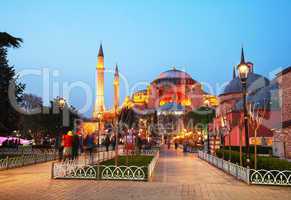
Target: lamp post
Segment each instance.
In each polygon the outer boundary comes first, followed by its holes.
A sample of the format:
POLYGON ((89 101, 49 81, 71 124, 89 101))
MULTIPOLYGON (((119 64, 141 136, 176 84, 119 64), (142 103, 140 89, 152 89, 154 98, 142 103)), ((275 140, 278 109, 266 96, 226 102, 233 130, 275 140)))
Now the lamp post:
POLYGON ((247 81, 248 75, 250 70, 248 65, 245 63, 244 56, 244 52, 242 48, 241 57, 241 61, 239 65, 237 67, 239 73, 239 77, 241 81, 242 87, 243 104, 244 118, 245 135, 246 151, 246 162, 248 168, 250 165, 250 155, 249 138, 248 119, 247 104, 246 100, 247 90, 247 81))
POLYGON ((63 154, 63 148, 61 144, 61 132, 63 132, 63 111, 66 105, 66 101, 65 99, 61 97, 57 97, 56 99, 56 103, 58 108, 60 112, 60 124, 59 129, 60 129, 57 134, 58 146, 59 156, 59 160, 62 160, 63 154))
POLYGON ((97 155, 98 163, 99 165, 99 161, 100 155, 99 157, 100 150, 99 152, 100 147, 99 143, 101 142, 99 142, 100 138, 100 132, 101 128, 102 114, 100 111, 97 115, 98 121, 98 130, 97 135, 98 133, 97 138, 97 155))
MULTIPOLYGON (((117 113, 117 109, 115 107, 114 112, 114 125, 115 129, 114 127, 115 137, 115 166, 118 166, 118 159, 119 147, 118 149, 119 141, 118 135, 119 133, 119 125, 117 113)), ((127 137, 125 137, 126 143, 127 141, 127 137)), ((126 159, 128 159, 127 157, 126 155, 126 159)))

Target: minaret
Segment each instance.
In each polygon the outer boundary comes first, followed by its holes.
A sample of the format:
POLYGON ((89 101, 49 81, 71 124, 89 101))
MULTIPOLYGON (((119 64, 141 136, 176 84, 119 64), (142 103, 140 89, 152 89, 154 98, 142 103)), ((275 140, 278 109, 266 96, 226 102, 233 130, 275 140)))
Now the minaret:
POLYGON ((236 67, 234 65, 233 70, 233 79, 237 78, 236 77, 236 73, 235 69, 236 67))
POLYGON ((98 113, 102 113, 105 111, 104 98, 104 57, 102 45, 101 43, 100 46, 98 54, 96 70, 97 72, 97 78, 96 87, 97 89, 96 100, 93 114, 93 118, 97 118, 98 117, 98 113))
POLYGON ((242 46, 241 53, 241 59, 240 63, 245 63, 244 52, 244 50, 242 46))
POLYGON ((114 89, 114 112, 116 112, 119 106, 119 75, 118 68, 117 64, 116 64, 114 76, 114 83, 113 81, 114 89))

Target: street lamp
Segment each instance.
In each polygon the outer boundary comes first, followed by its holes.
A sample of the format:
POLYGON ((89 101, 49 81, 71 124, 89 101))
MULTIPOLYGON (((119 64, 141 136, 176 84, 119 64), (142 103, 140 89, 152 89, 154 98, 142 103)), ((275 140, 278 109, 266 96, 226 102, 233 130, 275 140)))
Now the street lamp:
POLYGON ((249 167, 250 161, 249 137, 248 122, 247 105, 246 101, 247 87, 247 81, 248 75, 250 70, 248 65, 245 63, 244 56, 244 52, 242 47, 241 57, 241 61, 239 65, 237 67, 239 73, 239 77, 241 81, 242 87, 243 102, 244 120, 245 133, 246 151, 246 161, 247 167, 249 167))
POLYGON ((60 124, 57 138, 58 142, 57 145, 58 143, 59 159, 60 160, 61 160, 63 156, 63 148, 61 144, 62 135, 61 135, 63 131, 63 111, 66 105, 66 101, 65 99, 61 97, 57 97, 56 99, 56 103, 58 108, 60 112, 60 124))
POLYGON ((99 152, 100 147, 99 144, 100 136, 101 124, 102 118, 102 114, 100 111, 97 115, 98 121, 98 128, 97 143, 97 150, 98 162, 99 164, 99 154, 100 150, 99 152))
POLYGON ((62 97, 57 97, 57 102, 58 106, 61 110, 65 107, 66 103, 66 100, 62 97))

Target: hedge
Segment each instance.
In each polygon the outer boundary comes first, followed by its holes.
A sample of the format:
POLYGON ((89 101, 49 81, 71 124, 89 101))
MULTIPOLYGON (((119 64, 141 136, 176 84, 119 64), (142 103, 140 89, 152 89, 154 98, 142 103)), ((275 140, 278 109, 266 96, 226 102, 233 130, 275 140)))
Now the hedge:
MULTIPOLYGON (((291 162, 286 161, 288 160, 283 160, 273 157, 269 157, 257 156, 257 169, 276 170, 291 170, 291 162)), ((234 163, 239 164, 240 162, 240 157, 239 152, 235 151, 231 151, 231 162, 234 163)), ((254 156, 252 153, 251 156, 250 160, 251 160, 250 164, 250 168, 254 168, 254 156)), ((225 160, 229 160, 229 155, 230 151, 226 150, 224 152, 224 158, 225 160)), ((223 151, 221 150, 217 150, 216 153, 217 157, 222 158, 223 154, 223 151)), ((246 157, 244 153, 243 156, 243 166, 246 167, 246 161, 245 163, 246 157)))
MULTIPOLYGON (((257 153, 260 154, 272 154, 272 147, 258 146, 257 147, 257 153)), ((231 150, 234 151, 240 152, 238 151, 240 151, 240 147, 238 146, 231 146, 231 150)), ((250 153, 254 153, 254 147, 252 144, 250 147, 250 153)), ((246 147, 244 146, 243 145, 242 150, 245 154, 246 150, 246 147)), ((226 146, 224 147, 226 151, 227 150, 229 149, 229 146, 226 146)))

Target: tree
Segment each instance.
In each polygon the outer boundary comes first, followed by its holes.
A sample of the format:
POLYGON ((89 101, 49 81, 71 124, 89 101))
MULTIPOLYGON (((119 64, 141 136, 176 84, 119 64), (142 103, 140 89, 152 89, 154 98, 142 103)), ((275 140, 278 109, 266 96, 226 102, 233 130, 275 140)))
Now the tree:
POLYGON ((229 154, 229 161, 231 161, 232 152, 231 147, 231 135, 232 127, 234 126, 232 118, 232 110, 230 109, 231 110, 226 111, 228 110, 222 110, 221 114, 222 124, 223 131, 225 132, 225 135, 228 135, 229 154))
POLYGON ((28 113, 34 113, 36 111, 37 113, 36 109, 40 109, 42 107, 43 101, 42 103, 42 98, 32 94, 23 94, 23 98, 21 104, 22 108, 28 113))
POLYGON ((19 128, 20 117, 20 113, 15 110, 15 105, 21 103, 22 99, 22 95, 25 87, 26 86, 18 81, 18 77, 16 74, 14 67, 8 64, 7 53, 7 47, 19 47, 22 39, 14 37, 6 33, 0 33, 0 132, 8 134, 15 130, 19 128), (13 97, 15 101, 11 101, 9 97, 13 97))
POLYGON ((201 124, 202 126, 202 130, 204 134, 207 134, 208 141, 208 145, 209 143, 208 124, 212 122, 215 116, 215 111, 214 109, 207 106, 202 106, 197 109, 193 111, 187 113, 185 117, 187 124, 188 127, 189 124, 194 125, 201 124))
POLYGON ((66 130, 73 130, 76 120, 81 118, 81 117, 77 110, 73 106, 65 105, 64 112, 67 114, 63 117, 67 117, 68 124, 62 124, 63 121, 62 116, 63 116, 57 105, 56 99, 52 101, 50 107, 44 106, 43 107, 41 98, 32 94, 28 95, 24 95, 24 100, 22 104, 25 108, 22 109, 30 108, 27 112, 22 114, 21 133, 21 135, 31 139, 33 138, 37 144, 42 137, 48 136, 51 138, 56 138, 57 142, 59 142, 60 137, 62 133, 66 130), (34 112, 33 110, 39 106, 41 107, 41 111, 45 110, 49 110, 49 113, 41 112, 34 112))
MULTIPOLYGON (((118 119, 118 130, 123 130, 125 131, 125 145, 127 145, 127 138, 128 130, 134 127, 135 127, 137 119, 137 115, 132 108, 125 107, 123 108, 122 109, 118 119)), ((126 148, 126 164, 128 164, 128 148, 126 148)), ((115 160, 116 165, 117 165, 118 155, 116 155, 115 160)), ((118 133, 118 131, 117 130, 117 135, 118 133)), ((118 151, 117 152, 118 154, 118 151)))
POLYGON ((249 112, 250 124, 254 131, 254 166, 256 170, 257 168, 257 132, 259 128, 260 128, 267 113, 267 106, 268 106, 267 102, 264 102, 264 103, 261 107, 260 103, 249 104, 249 112))
POLYGON ((24 41, 20 38, 17 38, 12 36, 9 34, 5 32, 0 32, 0 47, 11 47, 18 48, 22 45, 20 44, 24 41))

